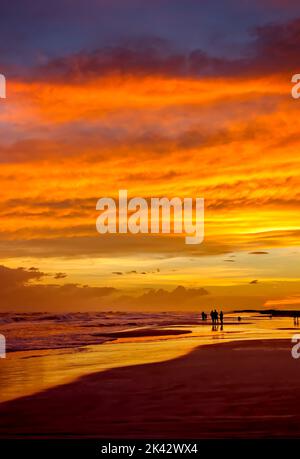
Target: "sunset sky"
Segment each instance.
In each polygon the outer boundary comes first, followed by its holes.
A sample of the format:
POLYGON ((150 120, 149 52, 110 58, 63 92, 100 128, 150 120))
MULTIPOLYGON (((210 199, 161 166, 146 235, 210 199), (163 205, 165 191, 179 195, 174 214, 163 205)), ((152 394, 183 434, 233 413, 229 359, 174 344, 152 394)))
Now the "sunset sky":
POLYGON ((217 306, 227 310, 243 308, 300 308, 300 211, 300 101, 291 97, 291 76, 300 72, 300 1, 260 0, 197 1, 193 0, 87 0, 21 1, 17 8, 12 2, 0 0, 0 72, 7 78, 7 99, 0 99, 0 168, 1 192, 0 263, 1 311, 102 310, 201 310, 217 306), (205 197, 205 241, 199 245, 186 246, 183 235, 101 235, 96 232, 97 200, 104 196, 116 198, 120 189, 127 189, 130 197, 205 197))

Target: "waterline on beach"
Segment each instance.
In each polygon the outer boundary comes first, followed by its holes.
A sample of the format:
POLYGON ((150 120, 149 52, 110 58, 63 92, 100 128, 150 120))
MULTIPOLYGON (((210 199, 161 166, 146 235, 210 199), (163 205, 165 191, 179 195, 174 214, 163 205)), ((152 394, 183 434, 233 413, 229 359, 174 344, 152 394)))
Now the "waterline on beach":
POLYGON ((0 402, 35 393, 58 385, 68 383, 83 375, 119 367, 152 363, 170 360, 187 354, 198 346, 233 341, 261 339, 290 339, 294 331, 290 318, 257 318, 253 317, 246 319, 240 323, 229 322, 224 324, 223 331, 219 325, 217 330, 213 331, 210 324, 188 325, 172 325, 165 327, 158 326, 155 330, 177 330, 190 331, 191 333, 178 335, 142 336, 121 336, 114 340, 103 344, 83 346, 71 348, 21 351, 10 353, 1 361, 0 370, 0 402))

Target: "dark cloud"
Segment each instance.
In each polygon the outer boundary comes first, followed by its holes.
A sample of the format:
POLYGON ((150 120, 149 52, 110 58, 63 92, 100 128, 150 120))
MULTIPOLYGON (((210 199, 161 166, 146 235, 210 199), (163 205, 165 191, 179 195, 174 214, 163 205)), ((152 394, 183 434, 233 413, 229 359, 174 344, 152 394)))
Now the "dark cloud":
MULTIPOLYGON (((229 0, 222 2, 218 0, 185 0, 158 0, 151 2, 132 0, 89 0, 88 5, 82 0, 58 0, 46 1, 22 0, 16 9, 13 2, 2 0, 0 4, 1 8, 0 46, 2 67, 9 68, 11 74, 19 74, 37 63, 45 63, 49 58, 58 63, 59 56, 78 55, 78 50, 95 48, 100 42, 103 57, 95 59, 99 70, 113 67, 114 59, 106 56, 105 50, 120 61, 118 67, 121 72, 127 66, 136 71, 153 64, 156 68, 163 67, 170 72, 179 69, 184 72, 189 63, 191 72, 200 65, 202 70, 217 66, 225 55, 229 61, 235 57, 241 55, 251 40, 249 30, 267 23, 280 23, 289 21, 299 15, 300 9, 298 0, 257 0, 249 1, 229 0), (163 44, 171 42, 178 51, 169 52, 162 64, 160 56, 153 55, 152 50, 157 43, 163 44), (133 43, 140 43, 145 50, 149 49, 149 64, 144 55, 135 56, 133 43), (149 38, 151 36, 164 38, 149 38), (115 45, 121 41, 122 45, 115 45)), ((89 73, 91 66, 81 57, 79 69, 70 64, 77 74, 84 68, 89 73)), ((91 52, 90 60, 93 64, 95 58, 91 52)))
POLYGON ((255 35, 256 38, 252 50, 253 54, 252 63, 256 71, 260 71, 263 73, 273 72, 278 73, 285 71, 295 73, 297 64, 299 62, 300 28, 300 18, 296 19, 283 24, 272 24, 266 25, 256 28, 255 35))
POLYGON ((50 60, 46 64, 35 70, 35 77, 50 80, 61 79, 65 81, 80 81, 102 76, 107 74, 130 75, 159 75, 189 77, 220 75, 247 75, 296 71, 295 66, 298 61, 298 53, 300 42, 299 30, 300 24, 300 19, 296 18, 285 23, 272 23, 259 26, 252 30, 252 41, 246 44, 240 58, 218 57, 200 48, 195 48, 191 50, 178 50, 165 39, 155 37, 134 39, 125 41, 119 45, 100 47, 93 50, 85 50, 50 60))
POLYGON ((93 51, 83 51, 70 56, 66 56, 52 60, 35 72, 37 78, 43 78, 52 80, 59 79, 71 81, 80 81, 98 77, 108 74, 131 75, 164 75, 173 76, 210 75, 216 73, 226 73, 226 70, 230 64, 228 60, 209 56, 203 51, 199 49, 183 54, 179 52, 174 52, 167 42, 161 39, 155 38, 144 43, 139 40, 130 45, 122 45, 114 47, 99 48, 93 51))
POLYGON ((269 254, 269 252, 263 251, 251 251, 253 252, 249 252, 249 254, 256 255, 262 255, 269 254))
POLYGON ((54 279, 63 279, 67 277, 67 274, 65 273, 59 272, 55 274, 54 279))
POLYGON ((162 308, 177 310, 185 308, 195 308, 195 303, 199 298, 204 297, 210 294, 209 291, 204 288, 186 288, 182 286, 177 286, 174 290, 168 291, 164 289, 150 289, 145 293, 137 297, 125 296, 120 297, 117 301, 118 304, 122 304, 124 307, 131 308, 143 307, 145 309, 149 308, 149 310, 154 309, 158 309, 165 310, 162 308))
POLYGON ((187 289, 180 286, 171 291, 161 289, 157 290, 150 290, 146 293, 138 296, 125 296, 120 294, 117 289, 110 287, 92 287, 69 283, 63 285, 27 283, 30 281, 35 281, 43 277, 44 273, 37 271, 30 271, 23 268, 12 269, 0 265, 1 311, 20 310, 50 311, 59 309, 64 311, 87 310, 93 310, 108 307, 125 309, 163 306, 167 309, 171 307, 176 310, 176 302, 180 302, 181 307, 190 307, 197 298, 210 294, 207 290, 202 288, 187 289))
POLYGON ((26 284, 31 281, 35 281, 39 280, 45 276, 45 273, 38 270, 38 268, 31 267, 31 268, 27 270, 21 267, 16 269, 9 268, 0 264, 0 284, 2 292, 9 289, 19 287, 17 286, 26 284))
POLYGON ((103 305, 103 301, 118 290, 112 287, 97 287, 81 286, 77 284, 65 284, 61 286, 53 284, 38 284, 34 283, 45 276, 45 273, 38 270, 19 268, 14 269, 3 266, 0 266, 1 311, 12 310, 32 310, 47 311, 53 309, 65 308, 63 310, 93 309, 97 308, 97 305, 103 305))
POLYGON ((144 275, 149 274, 156 274, 160 272, 160 270, 158 269, 154 271, 147 271, 149 272, 143 271, 144 272, 139 272, 135 270, 129 271, 123 274, 140 274, 144 275))
POLYGON ((275 291, 273 282, 259 283, 256 279, 247 284, 222 286, 197 287, 193 288, 178 286, 172 290, 161 289, 139 289, 132 294, 125 295, 123 291, 108 286, 94 287, 69 283, 64 285, 35 283, 44 275, 41 271, 34 272, 23 268, 14 269, 0 266, 1 311, 42 311, 46 312, 57 311, 93 311, 98 310, 131 311, 166 311, 171 310, 175 311, 184 310, 193 311, 210 310, 213 304, 221 305, 223 310, 231 310, 235 308, 261 308, 268 301, 292 295, 299 295, 299 282, 277 282, 275 291), (252 284, 257 284, 254 296, 252 284))

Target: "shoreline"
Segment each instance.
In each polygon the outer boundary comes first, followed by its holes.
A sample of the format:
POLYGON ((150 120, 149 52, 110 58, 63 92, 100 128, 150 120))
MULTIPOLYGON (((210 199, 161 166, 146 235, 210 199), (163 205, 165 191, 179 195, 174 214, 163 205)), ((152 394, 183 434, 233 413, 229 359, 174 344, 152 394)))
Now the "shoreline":
POLYGON ((199 346, 187 354, 170 360, 120 367, 83 376, 71 382, 35 394, 4 402, 0 406, 0 434, 2 438, 25 436, 29 438, 52 437, 70 437, 125 438, 226 438, 300 437, 300 396, 299 391, 300 363, 291 357, 291 342, 285 339, 251 340, 233 341, 199 346))
MULTIPOLYGON (((190 330, 182 330, 191 327, 208 327, 212 328, 213 324, 209 321, 205 322, 188 323, 164 324, 155 325, 150 327, 146 326, 136 327, 131 329, 117 330, 109 332, 93 332, 93 336, 98 339, 103 338, 103 341, 97 340, 88 342, 84 341, 74 344, 55 346, 44 346, 21 348, 9 348, 5 351, 7 355, 12 355, 18 353, 44 351, 68 351, 91 346, 103 345, 124 338, 149 338, 185 335, 192 333, 190 330)), ((225 321, 222 326, 220 322, 214 325, 216 327, 235 326, 239 327, 251 324, 251 321, 245 321, 241 322, 233 321, 225 321)), ((295 327, 290 329, 291 330, 297 329, 295 327)))
MULTIPOLYGON (((145 327, 135 328, 131 330, 130 329, 113 331, 111 332, 105 332, 93 333, 94 338, 104 338, 104 341, 100 341, 96 340, 92 342, 85 343, 87 342, 78 343, 71 345, 59 346, 55 347, 35 347, 24 349, 20 348, 16 349, 8 349, 6 352, 7 355, 11 355, 17 353, 24 352, 47 351, 65 351, 74 350, 85 347, 92 346, 103 345, 107 343, 112 342, 121 338, 149 337, 172 336, 185 335, 191 333, 191 331, 187 330, 172 329, 172 324, 171 326, 151 327, 145 327)), ((184 326, 186 325, 173 325, 176 327, 184 326)))

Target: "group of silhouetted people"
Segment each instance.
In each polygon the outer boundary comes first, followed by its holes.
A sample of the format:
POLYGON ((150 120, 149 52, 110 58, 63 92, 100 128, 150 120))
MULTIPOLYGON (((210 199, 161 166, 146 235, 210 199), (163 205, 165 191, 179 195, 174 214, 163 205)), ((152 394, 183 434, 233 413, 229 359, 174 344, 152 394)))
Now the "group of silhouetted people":
MULTIPOLYGON (((213 309, 210 313, 211 320, 213 325, 220 323, 219 322, 219 320, 222 325, 224 320, 224 315, 222 311, 221 310, 219 314, 216 308, 214 311, 213 309)), ((207 314, 204 312, 203 311, 201 315, 202 317, 202 321, 207 320, 207 314)))
POLYGON ((219 314, 216 309, 211 311, 210 316, 213 324, 218 324, 220 318, 220 323, 223 324, 223 320, 224 316, 222 311, 221 310, 219 314))
POLYGON ((293 313, 294 325, 298 325, 299 323, 299 313, 300 312, 296 311, 293 313))

